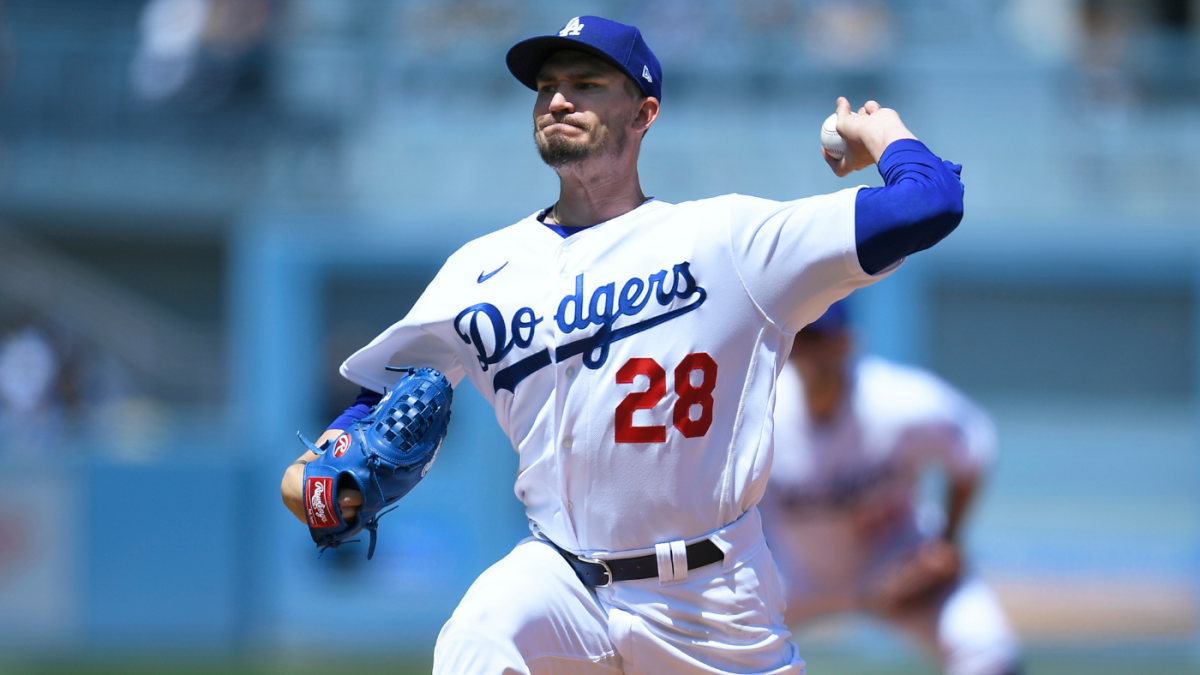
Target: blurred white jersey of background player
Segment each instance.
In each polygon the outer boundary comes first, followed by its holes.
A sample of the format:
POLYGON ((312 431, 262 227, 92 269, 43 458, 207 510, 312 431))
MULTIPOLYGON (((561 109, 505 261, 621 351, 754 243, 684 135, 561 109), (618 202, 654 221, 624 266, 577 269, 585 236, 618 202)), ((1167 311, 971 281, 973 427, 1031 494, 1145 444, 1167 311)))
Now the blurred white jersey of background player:
POLYGON ((783 577, 789 626, 836 612, 867 612, 892 624, 917 641, 926 653, 951 675, 1005 675, 1018 672, 1020 648, 995 597, 983 581, 964 570, 958 542, 963 518, 996 451, 994 427, 985 412, 930 372, 869 356, 854 356, 844 300, 831 307, 821 318, 797 334, 789 362, 780 375, 775 408, 775 456, 767 492, 760 506, 768 541, 783 577), (921 474, 932 466, 944 470, 947 496, 943 515, 917 505, 921 474))

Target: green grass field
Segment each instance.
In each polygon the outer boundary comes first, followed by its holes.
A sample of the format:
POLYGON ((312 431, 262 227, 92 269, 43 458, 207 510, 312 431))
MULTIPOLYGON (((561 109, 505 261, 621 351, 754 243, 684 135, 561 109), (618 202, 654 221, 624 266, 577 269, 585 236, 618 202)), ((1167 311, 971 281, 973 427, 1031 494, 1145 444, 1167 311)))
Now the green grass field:
MULTIPOLYGON (((369 661, 329 661, 302 663, 281 663, 262 661, 241 662, 216 660, 184 662, 154 659, 123 660, 107 657, 84 660, 43 661, 19 663, 0 661, 0 673, 15 675, 319 675, 350 673, 357 675, 414 675, 430 672, 429 662, 398 656, 394 662, 380 657, 369 661)), ((1028 658, 1025 675, 1200 675, 1200 659, 1195 664, 1180 656, 1168 658, 1155 656, 1095 656, 1054 654, 1028 658)), ((917 663, 903 662, 860 661, 845 657, 819 657, 809 658, 808 675, 937 675, 934 671, 917 663)))

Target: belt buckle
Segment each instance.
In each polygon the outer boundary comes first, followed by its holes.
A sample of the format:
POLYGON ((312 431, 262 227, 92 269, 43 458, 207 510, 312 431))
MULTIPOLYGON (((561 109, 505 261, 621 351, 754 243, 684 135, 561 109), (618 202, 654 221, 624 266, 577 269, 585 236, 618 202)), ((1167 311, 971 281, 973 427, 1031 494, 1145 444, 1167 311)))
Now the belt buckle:
POLYGON ((607 576, 607 583, 595 586, 597 588, 607 588, 613 586, 614 579, 612 571, 609 565, 603 559, 595 558, 588 558, 581 556, 576 557, 581 561, 600 565, 604 570, 607 576))

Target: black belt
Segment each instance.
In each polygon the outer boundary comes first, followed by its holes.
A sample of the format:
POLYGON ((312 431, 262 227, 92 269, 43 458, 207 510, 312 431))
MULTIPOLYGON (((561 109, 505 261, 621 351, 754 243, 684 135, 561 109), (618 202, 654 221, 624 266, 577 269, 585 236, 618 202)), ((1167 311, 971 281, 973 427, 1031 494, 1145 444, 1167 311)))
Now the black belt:
MULTIPOLYGON (((607 560, 580 557, 561 548, 551 541, 551 545, 555 547, 574 570, 583 584, 593 587, 609 587, 614 582, 654 578, 659 576, 656 554, 652 554, 630 558, 607 560)), ((710 538, 685 546, 689 571, 724 560, 724 554, 710 538)))

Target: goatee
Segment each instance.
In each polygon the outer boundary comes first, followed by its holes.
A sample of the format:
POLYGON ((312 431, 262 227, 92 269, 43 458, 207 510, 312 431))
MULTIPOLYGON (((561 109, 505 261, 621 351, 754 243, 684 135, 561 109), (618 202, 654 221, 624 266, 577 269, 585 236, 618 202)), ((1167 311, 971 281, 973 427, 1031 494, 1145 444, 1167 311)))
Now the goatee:
POLYGON ((602 145, 588 145, 580 143, 574 143, 559 134, 552 135, 544 140, 535 134, 535 140, 540 157, 548 166, 556 168, 584 161, 595 154, 601 149, 602 145))
MULTIPOLYGON (((559 168, 584 161, 602 155, 607 152, 618 152, 624 143, 624 133, 614 137, 608 133, 603 133, 600 137, 589 144, 565 137, 561 134, 541 135, 539 125, 535 122, 534 138, 541 159, 552 168, 559 168)), ((582 124, 570 124, 592 135, 594 131, 592 127, 582 124)), ((546 126, 553 124, 552 120, 546 126)))

